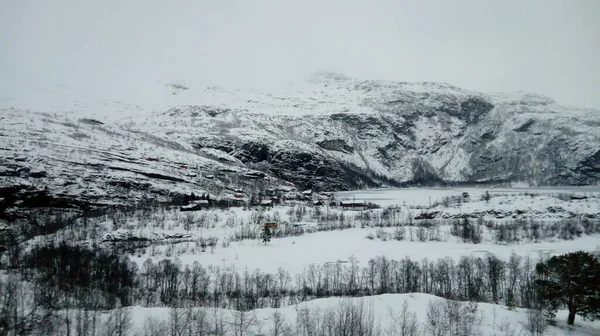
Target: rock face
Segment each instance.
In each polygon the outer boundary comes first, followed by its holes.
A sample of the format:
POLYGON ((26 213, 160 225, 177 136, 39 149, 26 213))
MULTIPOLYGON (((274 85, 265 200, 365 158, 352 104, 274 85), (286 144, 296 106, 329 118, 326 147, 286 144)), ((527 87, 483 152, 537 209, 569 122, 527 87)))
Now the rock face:
MULTIPOLYGON (((232 157, 196 150, 191 145, 179 142, 164 132, 149 132, 124 126, 116 122, 102 122, 89 119, 78 119, 72 115, 52 115, 28 110, 4 109, 0 113, 4 120, 0 121, 0 219, 9 220, 27 216, 32 209, 45 208, 60 208, 66 211, 92 210, 96 208, 162 203, 180 204, 193 193, 198 196, 209 192, 213 197, 234 187, 230 178, 254 172, 232 157)), ((249 149, 248 157, 263 158, 250 146, 244 146, 249 149)), ((244 181, 239 181, 234 186, 243 187, 244 181)))
MULTIPOLYGON (((183 140, 194 142, 196 146, 221 149, 244 162, 261 163, 263 168, 282 178, 291 180, 306 188, 349 189, 380 185, 425 185, 455 183, 527 182, 542 185, 581 185, 598 184, 600 180, 598 157, 600 149, 600 115, 598 111, 560 106, 548 97, 525 93, 490 95, 467 91, 446 84, 432 83, 404 83, 354 80, 344 76, 322 75, 312 81, 311 90, 296 92, 275 102, 267 94, 261 104, 233 106, 231 111, 215 117, 203 129, 202 135, 196 137, 197 130, 186 131, 183 140), (224 135, 215 129, 229 120, 238 120, 239 124, 224 135), (286 110, 281 115, 265 111, 286 110), (216 118, 222 118, 221 123, 214 123, 216 118)), ((191 121, 177 120, 171 127, 185 128, 191 121)))
POLYGON ((41 193, 60 200, 66 197, 78 201, 107 204, 169 197, 203 191, 217 192, 222 189, 235 188, 247 171, 264 171, 268 176, 295 183, 299 188, 346 190, 366 187, 458 183, 527 182, 543 185, 597 185, 600 181, 600 111, 560 106, 548 97, 525 93, 491 95, 464 90, 447 84, 364 81, 333 74, 323 74, 302 85, 293 86, 277 93, 265 93, 254 90, 228 90, 212 87, 201 89, 187 87, 174 95, 167 90, 168 104, 145 109, 135 105, 124 106, 108 119, 93 113, 3 107, 0 116, 0 204, 24 201, 41 193), (16 200, 10 190, 28 194, 16 200))

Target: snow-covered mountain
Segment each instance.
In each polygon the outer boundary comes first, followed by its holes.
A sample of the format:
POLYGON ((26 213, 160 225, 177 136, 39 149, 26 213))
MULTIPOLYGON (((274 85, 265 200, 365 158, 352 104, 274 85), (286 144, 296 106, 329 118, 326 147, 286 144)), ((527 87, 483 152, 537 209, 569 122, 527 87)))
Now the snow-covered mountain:
POLYGON ((429 184, 443 182, 484 182, 521 181, 544 185, 585 185, 598 183, 600 176, 600 115, 598 111, 557 105, 551 98, 527 93, 501 94, 482 94, 439 83, 411 83, 358 80, 335 74, 322 74, 313 78, 309 85, 292 87, 283 93, 271 94, 238 91, 228 93, 235 98, 235 103, 192 104, 157 113, 145 126, 153 128, 159 118, 161 127, 170 129, 177 138, 198 148, 212 148, 232 155, 246 163, 259 164, 277 176, 296 182, 303 186, 331 189, 351 189, 382 184, 429 184))
POLYGON ((529 93, 487 94, 465 90, 442 83, 416 83, 360 80, 327 73, 314 76, 309 82, 290 85, 274 92, 176 84, 161 85, 134 99, 122 91, 119 98, 59 89, 49 91, 24 89, 0 99, 0 200, 18 191, 37 198, 41 192, 76 202, 117 202, 235 188, 246 173, 259 170, 279 181, 293 182, 300 188, 344 190, 385 185, 421 185, 443 183, 475 183, 521 181, 544 185, 597 185, 600 181, 600 111, 558 105, 550 98, 529 93))

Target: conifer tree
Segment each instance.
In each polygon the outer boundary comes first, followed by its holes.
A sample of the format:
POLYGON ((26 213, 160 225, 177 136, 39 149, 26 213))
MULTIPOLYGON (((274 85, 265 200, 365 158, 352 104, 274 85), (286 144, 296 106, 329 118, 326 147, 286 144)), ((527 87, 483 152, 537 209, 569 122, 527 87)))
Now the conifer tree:
POLYGON ((569 312, 567 323, 573 326, 576 314, 580 314, 586 318, 593 319, 600 318, 600 261, 590 253, 579 251, 558 256, 554 256, 545 262, 537 263, 536 270, 539 278, 535 282, 538 287, 540 298, 549 305, 558 301, 564 304, 568 308, 569 312))
POLYGON ((262 238, 262 242, 266 245, 269 241, 270 243, 271 236, 271 232, 269 228, 265 225, 263 231, 261 235, 262 238))

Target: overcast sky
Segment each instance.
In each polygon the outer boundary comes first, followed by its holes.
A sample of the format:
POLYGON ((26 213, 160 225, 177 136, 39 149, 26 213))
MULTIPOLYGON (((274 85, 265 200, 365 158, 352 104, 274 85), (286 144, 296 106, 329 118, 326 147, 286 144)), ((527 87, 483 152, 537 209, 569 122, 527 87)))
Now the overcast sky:
POLYGON ((0 0, 0 90, 9 90, 12 82, 30 85, 120 89, 152 83, 172 82, 253 85, 266 87, 303 78, 316 71, 334 71, 361 78, 407 81, 440 81, 484 92, 525 90, 547 95, 564 104, 600 108, 600 0, 536 0, 514 1, 505 0, 379 1, 335 1, 239 0, 190 1, 112 0, 82 1, 62 0, 0 0))

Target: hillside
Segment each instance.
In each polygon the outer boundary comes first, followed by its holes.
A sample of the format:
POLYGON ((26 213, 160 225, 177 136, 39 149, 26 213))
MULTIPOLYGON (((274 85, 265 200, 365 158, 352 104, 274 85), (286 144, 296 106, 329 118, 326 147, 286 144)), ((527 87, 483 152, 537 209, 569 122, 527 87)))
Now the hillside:
POLYGON ((171 84, 140 89, 146 95, 122 93, 118 96, 101 96, 64 89, 46 90, 23 90, 24 94, 2 97, 0 120, 0 203, 2 208, 40 204, 99 205, 133 203, 151 200, 165 201, 192 193, 211 193, 226 198, 240 185, 253 186, 256 178, 245 174, 259 170, 265 172, 274 186, 290 181, 300 189, 349 190, 376 186, 492 183, 521 181, 542 185, 598 185, 600 178, 600 114, 594 110, 560 106, 550 98, 527 93, 489 94, 467 91, 447 84, 365 81, 328 73, 315 76, 309 81, 288 86, 275 93, 246 89, 228 89, 216 87, 188 87, 182 84, 171 84))

